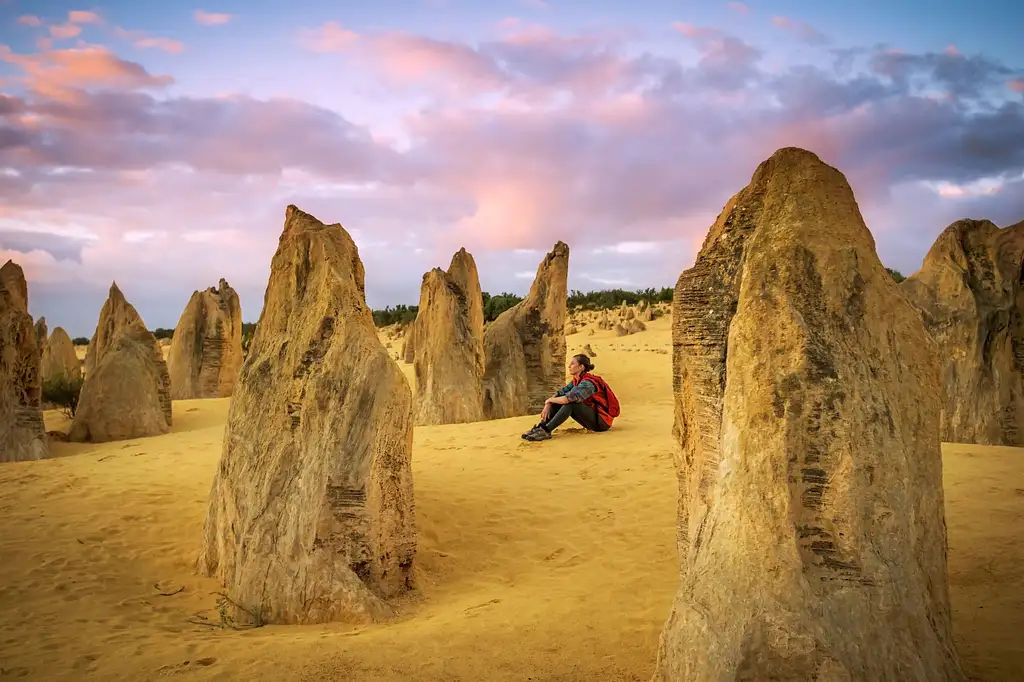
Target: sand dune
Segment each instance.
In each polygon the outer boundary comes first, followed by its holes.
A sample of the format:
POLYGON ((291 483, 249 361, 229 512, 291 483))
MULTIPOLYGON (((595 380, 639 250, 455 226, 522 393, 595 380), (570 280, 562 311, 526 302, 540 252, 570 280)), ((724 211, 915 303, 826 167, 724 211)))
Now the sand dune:
MULTIPOLYGON (((148 680, 169 677, 200 680, 647 680, 653 670, 658 638, 678 584, 675 532, 676 483, 673 465, 671 355, 669 321, 662 317, 640 334, 618 338, 606 331, 569 337, 569 353, 590 342, 597 352, 597 372, 610 380, 624 406, 614 430, 598 435, 565 428, 551 441, 531 445, 518 437, 534 420, 528 417, 481 423, 416 428, 413 461, 420 542, 417 558, 418 589, 401 604, 403 615, 397 622, 374 626, 270 626, 239 631, 191 624, 196 613, 216 622, 216 582, 196 576, 193 568, 230 399, 175 401, 172 434, 103 445, 53 443, 54 459, 0 467, 0 541, 5 577, 0 593, 0 675, 6 679, 65 680, 148 680)), ((1012 448, 947 445, 944 450, 950 576, 956 637, 968 674, 979 680, 1024 680, 1024 546, 1016 540, 1024 514, 1024 451, 1012 448)), ((67 429, 67 422, 48 412, 47 429, 67 429)), ((400 364, 411 381, 412 365, 400 364)))

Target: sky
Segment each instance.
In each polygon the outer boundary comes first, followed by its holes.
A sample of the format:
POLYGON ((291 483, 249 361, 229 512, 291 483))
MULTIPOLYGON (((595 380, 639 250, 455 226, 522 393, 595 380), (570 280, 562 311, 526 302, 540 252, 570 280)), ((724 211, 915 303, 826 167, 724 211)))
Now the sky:
POLYGON ((365 267, 369 305, 417 304, 422 275, 464 246, 476 257, 484 291, 526 293, 543 254, 561 239, 570 245, 570 289, 672 287, 681 271, 691 266, 708 230, 728 199, 747 184, 756 166, 781 146, 805 147, 847 175, 884 265, 911 274, 943 228, 959 218, 988 218, 1002 227, 1024 219, 1024 5, 1016 0, 862 0, 858 3, 781 0, 718 2, 519 0, 414 0, 344 3, 256 0, 68 3, 58 0, 0 0, 0 263, 13 258, 29 280, 30 312, 76 336, 91 336, 110 283, 115 280, 150 328, 174 327, 192 292, 226 279, 239 292, 245 321, 257 321, 287 204, 294 204, 328 224, 340 222, 355 240, 365 267))

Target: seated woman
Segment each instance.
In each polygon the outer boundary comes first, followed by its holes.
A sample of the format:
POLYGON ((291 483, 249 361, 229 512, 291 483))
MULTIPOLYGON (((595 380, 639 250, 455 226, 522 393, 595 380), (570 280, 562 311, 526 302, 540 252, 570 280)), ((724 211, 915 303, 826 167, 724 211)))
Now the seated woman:
POLYGON ((618 403, 606 382, 601 377, 589 373, 595 368, 588 356, 581 354, 572 357, 567 368, 573 379, 552 397, 547 399, 540 416, 540 422, 529 431, 521 436, 524 440, 535 442, 550 439, 552 431, 563 423, 570 417, 589 431, 600 432, 607 431, 618 412, 618 403), (609 409, 613 403, 615 409, 609 409))

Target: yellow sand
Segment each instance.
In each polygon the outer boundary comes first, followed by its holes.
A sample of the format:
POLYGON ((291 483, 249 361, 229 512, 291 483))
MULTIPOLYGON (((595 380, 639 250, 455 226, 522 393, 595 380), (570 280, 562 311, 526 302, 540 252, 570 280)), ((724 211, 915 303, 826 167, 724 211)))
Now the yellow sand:
MULTIPOLYGON (((416 428, 413 466, 420 540, 417 558, 419 589, 401 604, 404 616, 396 623, 373 626, 269 626, 239 632, 192 625, 187 620, 199 611, 215 621, 216 583, 193 572, 211 480, 218 460, 229 400, 182 401, 174 403, 174 432, 166 436, 98 445, 53 443, 54 460, 0 466, 0 554, 3 558, 0 609, 0 678, 45 680, 145 680, 169 677, 194 680, 557 680, 562 681, 647 680, 652 673, 659 634, 677 588, 670 354, 668 320, 660 319, 641 334, 617 339, 608 332, 570 336, 570 353, 589 341, 595 347, 597 371, 609 380, 624 403, 624 416, 604 435, 563 428, 552 441, 530 445, 518 437, 534 420, 528 417, 477 424, 416 428)), ((1018 540, 1024 513, 1024 453, 1017 449, 950 445, 944 451, 951 585, 957 641, 969 675, 982 680, 1024 680, 1024 545, 1018 540)), ((67 428, 57 413, 47 414, 48 429, 67 428)))

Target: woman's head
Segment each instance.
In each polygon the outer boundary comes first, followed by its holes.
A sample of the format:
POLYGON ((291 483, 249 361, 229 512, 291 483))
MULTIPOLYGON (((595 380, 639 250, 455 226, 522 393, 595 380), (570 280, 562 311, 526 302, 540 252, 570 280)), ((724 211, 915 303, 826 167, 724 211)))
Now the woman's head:
POLYGON ((569 364, 569 371, 572 376, 578 376, 582 374, 593 370, 594 366, 587 355, 583 354, 578 354, 571 357, 569 364))

